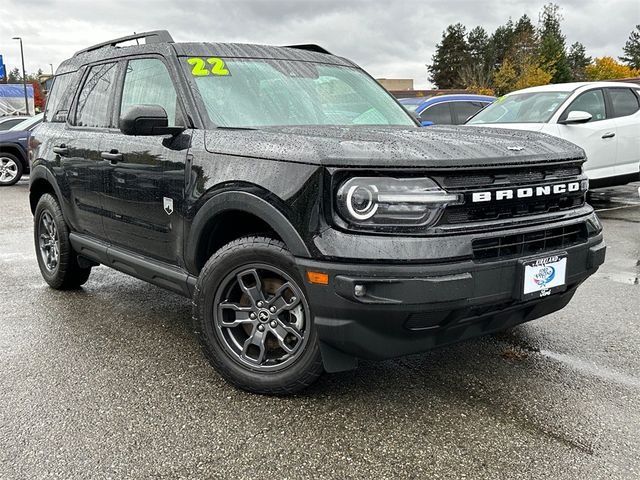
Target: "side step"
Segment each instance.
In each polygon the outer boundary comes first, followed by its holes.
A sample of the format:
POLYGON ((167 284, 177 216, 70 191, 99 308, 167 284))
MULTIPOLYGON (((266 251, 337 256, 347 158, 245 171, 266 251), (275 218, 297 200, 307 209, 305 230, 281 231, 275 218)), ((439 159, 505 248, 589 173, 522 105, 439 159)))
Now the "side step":
POLYGON ((78 233, 70 233, 70 240, 74 249, 80 256, 120 271, 160 287, 177 293, 189 298, 192 297, 197 279, 196 277, 179 268, 169 264, 143 256, 78 233))

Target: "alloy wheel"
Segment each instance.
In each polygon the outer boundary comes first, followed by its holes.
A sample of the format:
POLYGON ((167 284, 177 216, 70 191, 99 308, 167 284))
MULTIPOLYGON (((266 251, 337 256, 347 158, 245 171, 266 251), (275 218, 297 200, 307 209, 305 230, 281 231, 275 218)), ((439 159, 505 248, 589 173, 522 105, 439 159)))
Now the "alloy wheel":
POLYGON ((309 328, 309 310, 300 288, 292 278, 276 267, 260 264, 242 266, 227 276, 220 285, 214 304, 214 320, 217 332, 227 353, 236 361, 255 370, 264 371, 279 370, 295 361, 304 350, 309 328))
POLYGON ((50 271, 54 271, 59 264, 60 256, 60 246, 58 230, 54 220, 50 213, 48 211, 44 211, 40 217, 39 228, 39 245, 41 257, 46 268, 50 271))
POLYGON ((19 172, 19 168, 15 161, 11 158, 5 157, 0 157, 0 184, 5 183, 11 183, 15 179, 19 172))

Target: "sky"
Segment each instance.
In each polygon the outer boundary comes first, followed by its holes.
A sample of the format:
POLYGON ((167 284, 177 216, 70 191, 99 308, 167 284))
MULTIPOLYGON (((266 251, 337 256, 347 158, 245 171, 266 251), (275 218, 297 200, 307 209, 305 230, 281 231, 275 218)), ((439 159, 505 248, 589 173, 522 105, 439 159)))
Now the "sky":
MULTIPOLYGON (((489 33, 510 18, 515 20, 525 13, 537 22, 540 10, 547 1, 525 0, 450 0, 446 1, 386 0, 111 0, 38 0, 32 3, 21 0, 1 0, 0 5, 0 52, 8 69, 20 66, 19 43, 11 37, 23 37, 26 72, 35 72, 39 68, 46 72, 84 47, 113 38, 147 30, 168 29, 176 41, 241 42, 280 45, 316 43, 333 53, 353 60, 377 78, 414 78, 416 88, 431 88, 426 67, 446 26, 460 21, 469 29, 481 24, 489 33)), ((568 45, 576 41, 583 42, 590 56, 619 56, 631 31, 640 21, 640 0, 557 0, 564 18, 562 25, 568 45)))

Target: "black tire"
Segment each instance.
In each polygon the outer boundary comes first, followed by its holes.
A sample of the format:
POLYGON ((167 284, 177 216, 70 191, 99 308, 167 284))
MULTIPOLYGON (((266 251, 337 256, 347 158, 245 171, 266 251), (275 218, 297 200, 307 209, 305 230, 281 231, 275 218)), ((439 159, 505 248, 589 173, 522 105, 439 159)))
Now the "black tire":
POLYGON ((24 167, 22 162, 14 155, 7 153, 0 153, 0 186, 10 186, 16 184, 21 178, 24 172, 24 167), (6 175, 3 168, 7 168, 6 175), (8 177, 9 172, 12 176, 8 177))
POLYGON ((222 377, 237 387, 253 393, 276 395, 292 394, 306 388, 315 382, 324 371, 319 348, 318 337, 302 280, 292 256, 282 242, 270 238, 254 236, 231 241, 212 256, 201 271, 196 287, 193 304, 193 317, 195 329, 206 357, 222 377), (246 317, 241 325, 229 328, 235 322, 227 323, 223 319, 226 313, 232 313, 235 320, 240 313, 236 308, 243 303, 243 297, 244 303, 242 314, 246 317), (254 294, 249 295, 249 291, 267 291, 269 286, 275 284, 277 292, 262 294, 264 308, 257 309, 254 294), (260 335, 262 349, 258 350, 258 359, 250 358, 247 346, 252 347, 256 335, 260 335), (247 290, 248 277, 261 279, 247 290), (229 300, 234 296, 242 295, 236 304, 229 300), (269 322, 263 319, 263 315, 268 315, 272 311, 269 322), (290 330, 296 335, 281 334, 290 330), (253 277, 251 273, 255 269, 258 273, 253 277), (262 327, 263 334, 256 333, 262 327), (255 320, 248 319, 251 314, 255 320))
MULTIPOLYGON (((91 267, 85 268, 79 266, 76 252, 72 248, 69 238, 69 231, 57 199, 50 194, 44 194, 39 200, 34 215, 34 239, 37 258, 41 273, 44 279, 52 288, 60 290, 75 289, 87 282, 91 272, 91 267), (47 255, 43 250, 43 235, 48 236, 49 253, 52 249, 57 250, 57 262, 49 262, 47 255), (57 235, 53 235, 53 241, 44 223, 45 219, 52 221, 57 235)), ((51 255, 50 260, 55 256, 51 255)))

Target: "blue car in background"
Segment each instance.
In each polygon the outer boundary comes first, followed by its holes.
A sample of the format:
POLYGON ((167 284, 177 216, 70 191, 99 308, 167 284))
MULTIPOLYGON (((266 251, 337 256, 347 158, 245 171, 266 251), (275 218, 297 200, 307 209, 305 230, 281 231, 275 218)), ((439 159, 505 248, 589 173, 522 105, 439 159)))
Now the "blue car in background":
POLYGON ((43 120, 43 113, 35 116, 30 117, 14 126, 8 130, 0 132, 0 187, 13 185, 19 181, 23 174, 29 173, 30 167, 28 157, 28 144, 31 133, 43 120))
POLYGON ((496 97, 491 96, 468 94, 451 94, 429 97, 403 98, 398 101, 408 110, 415 113, 419 118, 423 126, 427 126, 435 124, 440 125, 457 125, 464 124, 467 119, 496 100, 496 97))

